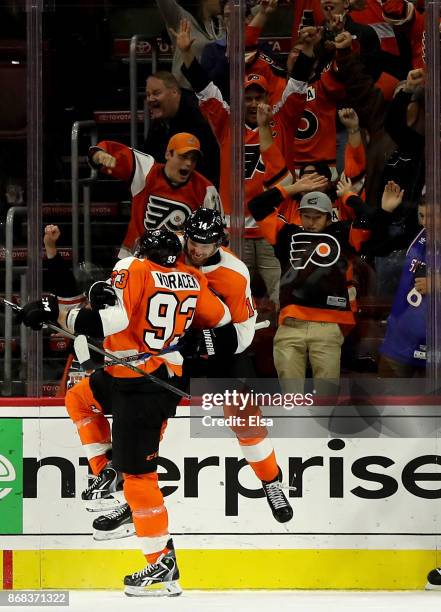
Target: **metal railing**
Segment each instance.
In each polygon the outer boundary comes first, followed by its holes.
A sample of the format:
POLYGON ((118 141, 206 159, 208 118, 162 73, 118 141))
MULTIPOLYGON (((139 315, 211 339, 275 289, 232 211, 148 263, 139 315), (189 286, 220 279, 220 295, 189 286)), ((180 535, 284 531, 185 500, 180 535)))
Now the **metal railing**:
POLYGON ((92 181, 96 180, 97 176, 97 171, 91 168, 89 177, 79 179, 79 137, 82 130, 86 129, 90 131, 90 146, 94 146, 98 142, 96 121, 91 120, 77 121, 73 124, 71 134, 71 184, 72 206, 72 268, 75 275, 78 271, 79 261, 79 200, 80 184, 83 188, 83 199, 84 259, 86 263, 90 263, 91 259, 91 238, 90 215, 90 186, 92 181))
MULTIPOLYGON (((23 276, 26 272, 26 266, 14 266, 13 261, 13 238, 14 220, 16 216, 27 216, 28 210, 26 206, 13 206, 7 211, 6 222, 6 234, 5 239, 6 243, 5 262, 5 299, 12 302, 13 284, 13 276, 14 272, 21 272, 23 276)), ((5 336, 4 369, 4 378, 2 394, 7 397, 12 395, 12 336, 13 314, 11 308, 5 305, 5 336)), ((22 341, 21 346, 21 351, 22 365, 26 360, 25 348, 26 346, 26 340, 23 342, 26 332, 23 327, 20 333, 22 341)), ((25 300, 26 296, 25 281, 21 280, 21 298, 25 300)))
MULTIPOLYGON (((129 68, 130 90, 130 142, 132 148, 137 148, 138 138, 137 122, 138 100, 138 86, 137 63, 151 63, 152 67, 152 74, 157 71, 158 52, 156 40, 150 37, 136 34, 131 37, 129 53, 129 68), (152 58, 137 58, 137 45, 140 40, 149 40, 151 44, 152 54, 152 58)), ((147 137, 149 126, 149 115, 147 102, 144 95, 144 138, 147 137)))

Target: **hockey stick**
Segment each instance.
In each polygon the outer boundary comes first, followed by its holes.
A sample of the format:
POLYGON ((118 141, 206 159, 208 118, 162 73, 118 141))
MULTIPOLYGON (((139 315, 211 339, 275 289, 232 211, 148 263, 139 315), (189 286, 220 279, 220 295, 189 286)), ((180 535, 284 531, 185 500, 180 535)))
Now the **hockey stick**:
MULTIPOLYGON (((102 369, 110 365, 115 365, 117 362, 112 359, 107 360, 102 364, 97 364, 92 361, 90 355, 88 348, 87 337, 81 334, 76 336, 74 342, 74 350, 78 361, 83 369, 88 370, 97 370, 102 369)), ((176 343, 176 345, 168 347, 156 354, 145 352, 118 358, 125 363, 136 361, 145 361, 149 358, 154 356, 159 357, 165 354, 178 351, 182 348, 182 345, 176 343)))
POLYGON ((268 320, 264 320, 255 324, 255 331, 257 331, 261 329, 268 328, 270 325, 270 321, 268 320))
MULTIPOLYGON (((154 356, 161 356, 170 352, 179 351, 183 348, 183 344, 177 344, 166 348, 156 354, 145 352, 136 354, 121 358, 124 362, 131 361, 142 360, 154 356)), ((90 356, 85 353, 83 355, 84 359, 80 359, 78 353, 77 356, 80 365, 86 369, 93 369, 95 370, 103 368, 113 364, 109 362, 103 364, 95 365, 89 368, 85 365, 90 356)), ((271 325, 269 320, 264 320, 255 324, 255 331, 262 329, 267 328, 271 325)), ((75 353, 77 350, 77 342, 79 343, 84 336, 79 334, 74 342, 75 353)), ((82 353, 85 347, 79 347, 79 349, 82 353)))
MULTIPOLYGON (((153 382, 166 389, 186 399, 191 399, 191 395, 166 382, 128 362, 121 359, 109 352, 94 345, 86 340, 88 347, 95 352, 103 356, 115 364, 122 365, 144 377, 148 378, 153 382)), ((75 340, 78 336, 67 331, 60 327, 51 323, 45 323, 44 325, 48 328, 68 338, 75 340)), ((21 312, 22 308, 19 306, 3 298, 0 298, 1 301, 12 309, 16 313, 21 312)), ((108 365, 112 365, 110 362, 108 365)))

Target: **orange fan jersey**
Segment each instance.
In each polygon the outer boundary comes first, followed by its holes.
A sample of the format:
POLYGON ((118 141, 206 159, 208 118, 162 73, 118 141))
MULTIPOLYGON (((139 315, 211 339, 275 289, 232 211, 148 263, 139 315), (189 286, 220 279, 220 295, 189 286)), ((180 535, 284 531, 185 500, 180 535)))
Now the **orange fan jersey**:
MULTIPOLYGON (((181 185, 173 185, 167 178, 164 172, 164 164, 156 163, 152 156, 142 153, 123 144, 111 141, 101 141, 96 147, 92 147, 89 154, 89 158, 98 150, 103 150, 115 157, 116 165, 111 171, 112 176, 125 181, 130 184, 132 199, 132 205, 131 216, 127 232, 119 256, 124 257, 130 254, 137 238, 143 234, 146 229, 156 229, 160 227, 165 227, 172 231, 179 231, 190 214, 201 206, 218 209, 223 215, 222 208, 218 192, 212 184, 198 172, 194 171, 186 183, 181 185)), ((103 173, 109 173, 109 168, 102 168, 103 173)))
POLYGON ((325 161, 329 164, 334 164, 336 157, 336 110, 337 102, 343 99, 346 94, 345 85, 335 78, 332 67, 328 67, 321 73, 320 78, 308 86, 306 106, 294 141, 294 162, 296 166, 314 161, 325 161))
POLYGON ((230 312, 232 321, 236 330, 238 342, 236 353, 242 353, 251 343, 254 336, 257 316, 251 291, 250 276, 248 269, 242 261, 227 248, 221 247, 200 270, 206 278, 209 286, 214 292, 227 306, 230 312))
POLYGON ((251 128, 247 127, 245 137, 245 185, 244 192, 246 209, 245 214, 244 237, 249 238, 256 238, 261 237, 260 231, 254 219, 248 210, 247 202, 266 189, 276 184, 288 185, 292 183, 292 174, 288 171, 285 159, 275 141, 267 150, 263 151, 260 148, 258 128, 251 128))
MULTIPOLYGON (((334 77, 333 67, 329 66, 322 71, 319 79, 308 86, 306 101, 298 128, 294 131, 295 139, 288 148, 284 142, 278 144, 291 171, 300 164, 321 160, 331 163, 335 163, 336 153, 336 104, 346 96, 345 86, 334 77)), ((246 30, 246 44, 248 49, 255 49, 255 57, 246 64, 246 72, 259 74, 265 77, 269 86, 270 98, 273 103, 279 102, 282 98, 287 81, 286 72, 275 64, 273 60, 257 50, 258 37, 261 30, 247 25, 246 30)))
POLYGON ((272 106, 276 104, 281 100, 287 81, 287 74, 286 70, 280 67, 274 60, 258 49, 258 40, 262 32, 262 28, 247 24, 245 28, 246 61, 245 68, 246 74, 259 74, 265 77, 268 84, 268 90, 269 102, 272 106))
POLYGON ((356 147, 351 146, 348 141, 345 147, 344 168, 345 176, 351 180, 356 179, 365 174, 367 161, 366 158, 366 151, 363 142, 356 147))
MULTIPOLYGON (((211 328, 223 325, 231 321, 230 313, 224 304, 208 288, 207 281, 199 271, 180 262, 173 268, 163 267, 149 260, 130 257, 118 261, 112 273, 111 282, 118 299, 117 304, 99 311, 105 337, 104 348, 120 358, 129 358, 131 363, 147 372, 152 372, 165 362, 169 370, 178 375, 182 374, 182 357, 178 350, 173 349, 190 325, 205 328, 211 328), (171 350, 162 354, 167 348, 171 350)), ((121 365, 108 366, 107 371, 115 377, 138 377, 138 374, 121 365)))
POLYGON ((424 68, 424 61, 423 54, 424 16, 417 11, 412 3, 404 0, 398 1, 393 3, 389 2, 382 2, 379 0, 368 0, 364 9, 351 11, 351 17, 355 22, 370 26, 375 30, 380 41, 382 50, 396 56, 400 55, 400 51, 396 37, 396 32, 405 32, 409 38, 411 43, 412 63, 412 68, 424 68), (391 18, 387 8, 393 8, 399 12, 401 10, 403 13, 402 18, 391 18), (393 7, 388 7, 391 3, 393 7))
MULTIPOLYGON (((273 107, 273 121, 271 125, 273 130, 274 146, 261 155, 260 148, 258 127, 252 128, 246 125, 244 131, 245 153, 245 203, 249 201, 268 187, 281 182, 288 183, 292 182, 292 176, 286 167, 285 160, 292 159, 292 149, 295 133, 302 114, 305 102, 306 84, 291 78, 287 83, 282 98, 277 105, 273 107)), ((229 156, 231 134, 229 106, 225 103, 219 90, 211 81, 203 90, 197 93, 199 100, 201 111, 209 122, 222 150, 220 190, 222 199, 226 212, 231 212, 230 192, 231 160, 229 156)), ((260 231, 246 208, 245 237, 261 237, 260 231)))
MULTIPOLYGON (((279 319, 281 325, 287 316, 308 321, 335 322, 347 328, 354 325, 355 300, 351 259, 354 251, 359 251, 362 243, 370 238, 370 231, 355 228, 348 222, 331 223, 324 232, 314 233, 308 232, 295 223, 290 223, 275 209, 259 222, 266 240, 274 246, 275 253, 281 264, 282 270, 280 296, 281 309, 279 319), (329 249, 329 260, 325 261, 321 256, 317 259, 318 248, 325 243, 329 249)), ((274 189, 272 194, 276 205, 283 196, 283 190, 274 189)))

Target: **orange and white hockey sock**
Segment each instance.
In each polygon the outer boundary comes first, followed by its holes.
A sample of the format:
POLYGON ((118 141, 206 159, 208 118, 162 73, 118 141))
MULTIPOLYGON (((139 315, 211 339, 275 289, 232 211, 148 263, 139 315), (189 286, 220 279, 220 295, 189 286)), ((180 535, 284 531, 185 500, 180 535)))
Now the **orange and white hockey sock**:
POLYGON ((258 478, 263 481, 270 481, 275 479, 280 471, 277 463, 273 446, 269 437, 262 438, 243 438, 238 440, 244 457, 255 473, 258 478))
POLYGON ((93 474, 96 476, 101 473, 102 470, 106 467, 109 462, 109 458, 105 455, 99 455, 91 458, 88 461, 93 474))
POLYGON ((238 424, 231 427, 237 438, 244 457, 252 468, 259 480, 270 481, 277 477, 279 471, 272 443, 268 436, 268 431, 266 427, 260 424, 259 418, 263 415, 259 407, 248 404, 238 412, 236 407, 232 408, 224 405, 224 417, 240 416, 242 420, 238 424))
POLYGON ((168 529, 168 515, 161 492, 158 485, 158 478, 157 473, 148 473, 146 474, 134 475, 124 474, 124 495, 132 511, 134 526, 143 553, 149 563, 154 563, 163 552, 167 552, 167 542, 170 537, 168 529))
POLYGON ((106 454, 111 448, 111 435, 109 422, 103 413, 103 409, 94 397, 90 388, 89 379, 85 378, 66 392, 65 403, 68 414, 76 426, 79 436, 93 473, 96 475, 106 466, 109 460, 106 454))

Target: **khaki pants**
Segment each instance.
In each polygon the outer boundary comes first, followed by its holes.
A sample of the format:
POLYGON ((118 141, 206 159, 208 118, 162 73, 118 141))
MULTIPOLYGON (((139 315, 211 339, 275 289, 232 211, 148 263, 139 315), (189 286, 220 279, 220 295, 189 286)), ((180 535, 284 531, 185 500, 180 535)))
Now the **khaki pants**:
POLYGON ((340 378, 340 367, 341 347, 343 343, 344 337, 338 324, 334 323, 305 321, 287 317, 275 333, 273 349, 275 366, 280 380, 287 383, 281 387, 295 387, 299 392, 303 392, 308 355, 312 370, 316 389, 322 393, 328 393, 333 386, 328 384, 322 385, 320 381, 331 381, 337 386, 340 378), (287 381, 291 381, 289 386, 287 381))
POLYGON ((249 270, 251 278, 258 271, 265 284, 268 296, 275 304, 279 304, 279 297, 280 277, 281 273, 280 264, 278 260, 275 256, 273 247, 263 238, 250 239, 246 238, 244 242, 243 260, 249 270))

